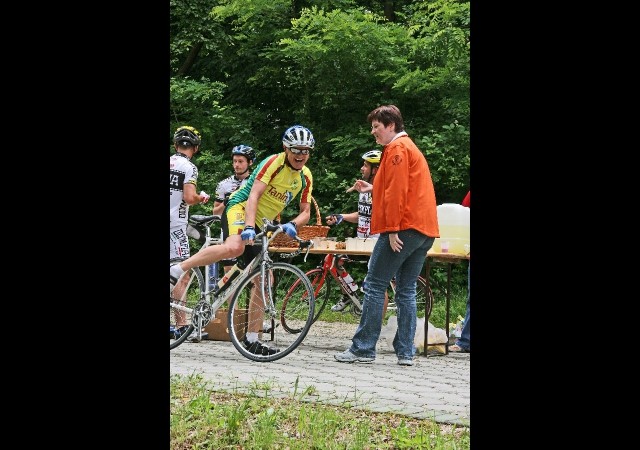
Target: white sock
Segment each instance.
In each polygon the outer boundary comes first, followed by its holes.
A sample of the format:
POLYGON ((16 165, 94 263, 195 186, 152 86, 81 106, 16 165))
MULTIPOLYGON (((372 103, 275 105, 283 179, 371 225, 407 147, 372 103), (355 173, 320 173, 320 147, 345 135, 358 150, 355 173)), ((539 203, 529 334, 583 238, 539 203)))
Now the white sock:
POLYGON ((258 339, 258 332, 247 332, 246 334, 246 338, 249 343, 253 343, 257 341, 258 339))
POLYGON ((176 278, 177 279, 181 278, 180 277, 184 272, 184 271, 180 266, 180 264, 176 264, 170 267, 170 274, 176 278))

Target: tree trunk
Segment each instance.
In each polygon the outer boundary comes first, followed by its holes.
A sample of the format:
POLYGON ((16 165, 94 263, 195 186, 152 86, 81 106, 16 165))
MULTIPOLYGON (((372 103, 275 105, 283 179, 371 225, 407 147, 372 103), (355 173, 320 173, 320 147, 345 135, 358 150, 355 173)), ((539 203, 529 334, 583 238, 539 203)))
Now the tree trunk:
POLYGON ((204 43, 201 42, 192 47, 186 59, 178 71, 177 75, 182 77, 186 75, 189 71, 193 65, 198 54, 204 43))
POLYGON ((395 22, 395 17, 394 0, 385 0, 384 3, 384 12, 385 18, 391 22, 395 22))

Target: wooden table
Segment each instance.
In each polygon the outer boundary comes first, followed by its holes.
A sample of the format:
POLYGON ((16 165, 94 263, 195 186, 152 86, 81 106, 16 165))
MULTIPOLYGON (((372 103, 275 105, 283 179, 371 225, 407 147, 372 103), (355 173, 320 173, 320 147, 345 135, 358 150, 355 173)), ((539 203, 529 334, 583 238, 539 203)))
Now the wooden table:
MULTIPOLYGON (((425 278, 428 288, 430 288, 429 280, 430 278, 430 259, 435 263, 442 263, 447 264, 446 310, 445 329, 447 340, 445 344, 445 355, 448 355, 449 337, 451 279, 451 270, 452 264, 458 264, 465 260, 469 260, 471 256, 467 255, 434 252, 430 250, 426 255, 425 278)), ((343 249, 327 249, 313 248, 308 251, 311 254, 343 254, 350 255, 371 256, 372 251, 351 250, 343 249)), ((431 344, 428 343, 428 328, 429 318, 425 313, 424 338, 424 348, 423 355, 427 357, 427 351, 429 346, 442 345, 441 343, 431 344)), ((299 248, 270 247, 268 251, 276 253, 291 253, 296 252, 299 248)), ((307 250, 300 251, 300 255, 305 255, 307 250)))

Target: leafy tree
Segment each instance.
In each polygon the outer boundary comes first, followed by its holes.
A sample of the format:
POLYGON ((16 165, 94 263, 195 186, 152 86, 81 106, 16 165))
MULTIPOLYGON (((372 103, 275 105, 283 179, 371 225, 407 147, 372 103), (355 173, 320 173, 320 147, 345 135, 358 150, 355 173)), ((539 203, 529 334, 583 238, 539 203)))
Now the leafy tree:
MULTIPOLYGON (((229 150, 240 142, 253 146, 261 158, 281 150, 281 135, 288 126, 299 122, 313 130, 317 143, 309 164, 314 174, 314 194, 325 215, 333 211, 347 211, 356 209, 357 196, 343 192, 359 175, 362 153, 376 147, 365 116, 376 106, 386 103, 398 104, 403 114, 407 131, 427 157, 434 181, 438 203, 459 202, 469 188, 469 155, 470 17, 469 2, 457 0, 395 1, 349 0, 171 0, 170 65, 171 132, 177 125, 192 124, 203 133, 202 152, 195 158, 201 174, 201 188, 213 193, 215 184, 231 172, 229 150)), ((355 232, 346 226, 339 229, 350 235, 355 232)), ((295 214, 293 209, 282 214, 295 214)))

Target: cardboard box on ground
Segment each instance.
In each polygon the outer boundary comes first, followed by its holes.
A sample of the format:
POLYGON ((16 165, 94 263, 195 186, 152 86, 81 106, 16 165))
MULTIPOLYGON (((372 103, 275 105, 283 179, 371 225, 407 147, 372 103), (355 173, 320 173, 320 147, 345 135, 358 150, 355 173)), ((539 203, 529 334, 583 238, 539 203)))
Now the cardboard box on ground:
MULTIPOLYGON (((228 309, 219 309, 216 313, 216 315, 204 329, 209 334, 207 340, 230 341, 228 326, 228 309)), ((236 309, 234 312, 234 319, 236 336, 240 339, 242 339, 246 333, 248 314, 248 309, 236 309)))

